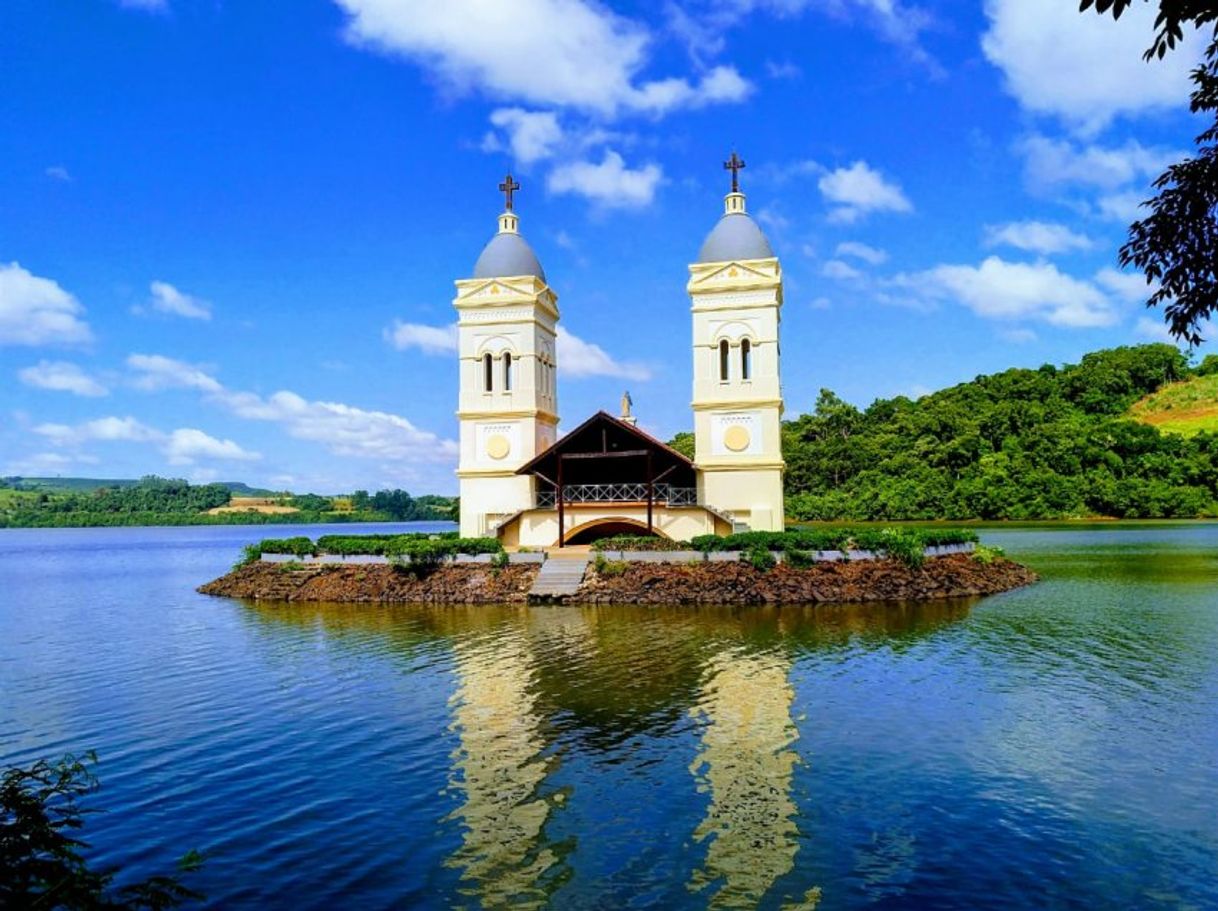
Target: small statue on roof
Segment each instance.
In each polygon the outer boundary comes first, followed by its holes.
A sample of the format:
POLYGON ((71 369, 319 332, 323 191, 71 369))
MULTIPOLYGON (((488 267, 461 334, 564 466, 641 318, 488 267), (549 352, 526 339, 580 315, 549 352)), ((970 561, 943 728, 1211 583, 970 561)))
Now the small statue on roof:
POLYGON ((624 391, 621 400, 621 409, 620 420, 633 426, 637 423, 637 419, 632 414, 633 401, 628 391, 624 391))

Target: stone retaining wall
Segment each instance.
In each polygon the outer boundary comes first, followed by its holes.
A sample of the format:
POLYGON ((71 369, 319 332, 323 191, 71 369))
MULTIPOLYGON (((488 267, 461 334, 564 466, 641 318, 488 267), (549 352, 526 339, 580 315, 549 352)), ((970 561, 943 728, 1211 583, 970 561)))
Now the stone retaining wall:
MULTIPOLYGON (((706 553, 699 551, 603 551, 604 559, 615 562, 675 564, 711 562, 740 562, 743 552, 733 551, 717 551, 706 553)), ((372 555, 333 555, 323 554, 303 557, 277 554, 263 554, 260 560, 270 563, 302 563, 308 565, 384 565, 393 562, 388 557, 372 555)), ((828 550, 812 553, 813 563, 851 562, 877 560, 883 557, 873 551, 851 550, 847 552, 828 550)), ((965 544, 928 547, 924 553, 927 558, 974 552, 975 544, 965 544)), ((442 563, 469 564, 490 564, 494 558, 491 554, 471 555, 462 554, 442 559, 442 563)), ((547 554, 539 552, 508 554, 509 564, 539 564, 545 561, 547 554)), ((777 562, 783 562, 785 556, 780 552, 772 552, 777 562)))

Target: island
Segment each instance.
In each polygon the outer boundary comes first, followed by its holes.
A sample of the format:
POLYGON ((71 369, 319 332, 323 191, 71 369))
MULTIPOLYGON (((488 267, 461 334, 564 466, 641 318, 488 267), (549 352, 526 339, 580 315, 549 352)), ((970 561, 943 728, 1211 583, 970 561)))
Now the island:
POLYGON ((1030 569, 979 543, 975 533, 967 530, 898 528, 874 529, 827 528, 701 536, 686 543, 636 535, 605 538, 588 547, 509 552, 494 538, 461 538, 456 535, 335 535, 264 540, 247 548, 243 560, 224 576, 198 588, 204 594, 265 602, 508 604, 512 603, 561 603, 667 605, 726 604, 796 604, 939 600, 993 595, 1031 584, 1039 578, 1030 569))

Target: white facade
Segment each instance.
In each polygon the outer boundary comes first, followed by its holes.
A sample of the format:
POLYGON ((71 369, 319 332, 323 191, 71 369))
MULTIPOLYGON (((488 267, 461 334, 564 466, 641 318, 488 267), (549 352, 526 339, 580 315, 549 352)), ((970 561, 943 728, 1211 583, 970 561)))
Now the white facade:
MULTIPOLYGON (((515 474, 517 469, 554 443, 557 437, 557 389, 556 328, 559 317, 556 295, 540 275, 524 274, 457 280, 454 303, 458 316, 460 458, 458 472, 461 502, 460 533, 466 537, 491 535, 501 520, 533 505, 532 478, 515 474)), ((499 234, 518 234, 518 218, 510 211, 500 216, 499 234)))
MULTIPOLYGON (((692 263, 687 289, 691 297, 693 329, 693 402, 695 433, 695 462, 699 470, 699 501, 731 515, 735 522, 755 530, 781 530, 784 526, 783 474, 785 467, 781 452, 782 399, 779 334, 783 279, 777 257, 763 257, 692 263)), ((744 195, 734 191, 726 197, 726 216, 744 217, 744 195)))
MULTIPOLYGON (((693 407, 698 506, 654 508, 653 530, 678 540, 710 532, 723 533, 733 525, 758 530, 783 530, 784 518, 779 327, 783 294, 781 266, 757 225, 746 215, 744 195, 735 189, 725 197, 725 214, 704 243, 697 263, 691 264, 688 291, 692 301, 693 407)), ((480 256, 474 278, 457 281, 454 305, 458 313, 461 536, 500 535, 508 546, 552 546, 560 537, 556 509, 535 507, 534 477, 515 472, 555 443, 558 425, 556 328, 559 317, 557 299, 530 247, 519 237, 517 216, 509 210, 499 217, 499 231, 480 256)), ((615 520, 645 526, 639 504, 605 502, 570 508, 564 540, 580 529, 615 520)))

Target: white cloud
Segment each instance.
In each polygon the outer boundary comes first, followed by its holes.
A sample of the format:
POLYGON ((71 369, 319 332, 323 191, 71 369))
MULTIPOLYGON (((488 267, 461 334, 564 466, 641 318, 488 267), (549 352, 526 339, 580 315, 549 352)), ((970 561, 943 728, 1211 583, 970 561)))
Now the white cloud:
POLYGON ((320 443, 337 455, 393 461, 450 461, 457 453, 456 443, 414 426, 408 419, 389 413, 363 409, 341 403, 308 400, 291 391, 282 390, 265 397, 255 393, 228 389, 216 379, 198 368, 165 356, 134 354, 126 362, 137 374, 133 382, 136 387, 151 391, 168 388, 191 388, 204 393, 209 399, 240 418, 277 423, 292 437, 320 443))
MULTIPOLYGON (((643 381, 651 378, 653 372, 644 364, 617 360, 598 345, 585 341, 560 326, 557 330, 557 356, 559 377, 580 378, 594 376, 611 376, 643 381)), ((455 324, 440 327, 396 321, 393 327, 385 332, 385 339, 398 350, 416 349, 428 354, 451 354, 457 352, 457 328, 455 324)))
POLYGON ((1143 316, 1138 319, 1135 326, 1135 334, 1139 337, 1147 340, 1177 344, 1177 340, 1171 335, 1168 325, 1160 319, 1155 319, 1151 317, 1143 316))
POLYGON ((1132 138, 1119 146, 1103 146, 1093 143, 1081 144, 1034 134, 1020 141, 1015 148, 1024 158, 1026 183, 1033 189, 1042 190, 1065 185, 1085 186, 1107 191, 1119 190, 1133 183, 1148 184, 1168 166, 1183 157, 1186 153, 1159 147, 1147 147, 1132 138))
MULTIPOLYGON (((751 15, 761 12, 784 18, 812 10, 845 22, 861 20, 884 40, 900 47, 913 59, 937 74, 941 69, 920 44, 920 35, 933 24, 932 18, 922 7, 906 5, 898 0, 699 0, 686 0, 680 5, 668 4, 669 29, 682 40, 695 61, 720 53, 726 45, 724 35, 726 31, 751 15)), ((779 69, 790 64, 775 64, 779 69)), ((783 78, 771 72, 772 78, 783 78)), ((772 66, 767 60, 767 71, 772 66)))
POLYGON ((1120 309, 1112 298, 1091 282, 1080 280, 1063 273, 1049 262, 1013 263, 991 255, 978 266, 958 265, 943 265, 918 273, 897 276, 893 281, 894 286, 911 291, 915 296, 933 300, 951 300, 961 304, 982 318, 1002 320, 1036 320, 1058 326, 1083 328, 1107 326, 1119 321, 1120 309))
POLYGON ((1201 43, 1190 38, 1164 59, 1145 63, 1141 55, 1151 41, 1156 4, 1133 3, 1117 23, 1107 16, 1079 12, 1078 4, 1059 0, 987 0, 984 6, 990 25, 981 42, 985 56, 1004 73, 1006 88, 1027 111, 1057 116, 1083 131, 1097 131, 1118 115, 1133 115, 1164 108, 1182 108, 1189 92, 1189 71, 1200 61, 1201 43))
POLYGON ((311 401, 284 389, 265 398, 252 393, 225 391, 216 399, 240 417, 277 423, 294 438, 321 443, 337 455, 386 460, 449 461, 457 455, 456 443, 419 428, 405 418, 391 413, 368 410, 336 402, 311 401))
POLYGON ((91 340, 92 334, 88 325, 82 318, 84 309, 73 295, 64 290, 53 280, 35 276, 15 262, 0 265, 0 345, 29 345, 85 343, 91 340))
POLYGON ((234 461, 254 461, 262 458, 259 453, 247 451, 230 439, 220 440, 200 430, 192 428, 180 428, 172 432, 164 442, 164 451, 170 463, 176 465, 191 465, 198 459, 234 461))
POLYGON ((77 365, 67 362, 42 360, 37 364, 19 371, 18 376, 22 383, 34 387, 54 391, 63 391, 86 397, 100 397, 108 394, 107 388, 94 378, 86 373, 77 365))
POLYGON ((1148 191, 1128 191, 1124 192, 1104 195, 1096 199, 1096 209, 1101 216, 1109 220, 1121 222, 1127 224, 1148 214, 1141 206, 1152 194, 1148 191))
POLYGON ((149 304, 157 311, 190 319, 210 320, 212 315, 210 304, 198 298, 180 291, 171 284, 161 281, 153 281, 150 286, 151 299, 149 304))
MULTIPOLYGON (((1134 328, 1134 332, 1137 337, 1150 341, 1163 342, 1176 345, 1185 350, 1191 349, 1187 342, 1172 336, 1168 326, 1162 319, 1149 316, 1141 316, 1137 321, 1134 328)), ((1199 327, 1199 331, 1203 338, 1213 339, 1218 332, 1218 323, 1212 320, 1204 320, 1199 327)))
POLYGON ((108 416, 73 425, 46 423, 36 426, 33 431, 60 445, 78 445, 93 441, 116 442, 161 442, 165 435, 132 417, 108 416))
POLYGON ((127 365, 138 373, 133 383, 137 388, 147 391, 154 391, 170 388, 194 389, 206 392, 220 392, 224 388, 218 381, 201 369, 187 363, 159 355, 132 354, 127 359, 127 365))
POLYGON ((1143 303, 1159 288, 1158 283, 1148 284, 1144 275, 1138 272, 1124 272, 1111 267, 1105 267, 1098 272, 1095 277, 1096 282, 1110 293, 1125 301, 1133 303, 1143 303))
POLYGON ((73 178, 67 168, 61 165, 54 165, 46 168, 44 172, 47 177, 62 182, 71 182, 73 178))
POLYGON ((1032 342, 1037 340, 1038 336, 1033 330, 1025 328, 1011 328, 1003 331, 999 333, 1000 337, 1009 342, 1017 344, 1023 344, 1032 342))
POLYGON ((880 265, 888 259, 887 252, 860 242, 848 241, 837 244, 836 256, 849 256, 863 261, 871 265, 880 265))
MULTIPOLYGON (((551 156, 565 136, 556 113, 552 111, 530 111, 517 107, 496 109, 490 116, 490 124, 504 131, 507 137, 506 147, 518 163, 525 165, 551 156)), ((505 148, 497 133, 487 133, 483 143, 483 151, 498 151, 505 148)))
POLYGON ((441 327, 432 326, 395 320, 391 328, 385 329, 384 338, 395 348, 403 351, 414 347, 428 354, 456 353, 458 342, 457 326, 453 324, 441 327))
POLYGON ((558 166, 548 175, 547 186, 549 191, 558 194, 570 193, 582 196, 605 208, 638 208, 651 203, 663 176, 661 167, 652 162, 638 169, 627 168, 621 156, 613 150, 606 150, 602 161, 598 164, 587 161, 572 162, 558 166))
POLYGON ((751 173, 757 179, 781 185, 794 178, 827 174, 827 169, 815 160, 807 159, 800 159, 783 163, 771 162, 764 162, 751 173))
POLYGON ((1094 248, 1094 242, 1089 238, 1073 231, 1063 225, 1032 220, 985 227, 985 244, 990 247, 1003 245, 1044 255, 1051 255, 1076 250, 1088 250, 1094 248))
POLYGON ((152 444, 159 448, 172 465, 192 465, 197 459, 252 461, 261 458, 260 454, 246 450, 231 440, 220 440, 196 428, 180 428, 166 434, 131 417, 108 416, 73 425, 46 423, 33 428, 34 432, 61 446, 74 447, 93 442, 123 442, 152 444))
POLYGON ((748 86, 732 67, 716 67, 695 84, 681 77, 641 82, 640 74, 647 62, 651 35, 643 25, 587 0, 514 0, 510 3, 481 0, 334 0, 347 15, 346 38, 355 45, 405 57, 419 64, 454 92, 480 91, 492 97, 541 105, 574 108, 611 116, 625 109, 661 114, 676 107, 742 99, 748 86))
POLYGON ((763 207, 757 210, 755 216, 757 221, 777 233, 781 233, 791 226, 791 221, 774 205, 763 207))
POLYGON ((857 161, 848 168, 839 168, 821 177, 817 185, 825 199, 837 206, 830 214, 831 220, 843 223, 853 223, 865 215, 874 212, 910 212, 914 208, 898 184, 888 180, 864 161, 857 161))
POLYGON ((557 330, 557 355, 559 376, 576 377, 607 376, 646 381, 652 377, 651 369, 642 364, 616 360, 598 345, 580 339, 560 326, 557 330))
POLYGON ((800 78, 803 72, 799 66, 790 61, 782 61, 766 60, 765 65, 766 73, 771 79, 784 80, 792 80, 800 78))
POLYGON ((859 270, 840 260, 835 259, 827 261, 822 269, 822 274, 826 277, 837 280, 857 280, 862 278, 862 274, 859 270))
POLYGON ((130 9, 149 12, 160 12, 167 11, 169 7, 168 0, 119 0, 119 6, 125 9, 130 9))
POLYGON ((53 476, 61 474, 77 463, 85 460, 80 457, 57 452, 41 452, 6 463, 2 473, 7 477, 30 477, 53 476))

